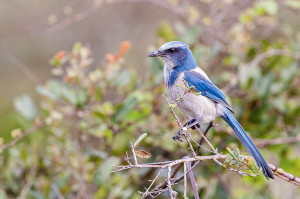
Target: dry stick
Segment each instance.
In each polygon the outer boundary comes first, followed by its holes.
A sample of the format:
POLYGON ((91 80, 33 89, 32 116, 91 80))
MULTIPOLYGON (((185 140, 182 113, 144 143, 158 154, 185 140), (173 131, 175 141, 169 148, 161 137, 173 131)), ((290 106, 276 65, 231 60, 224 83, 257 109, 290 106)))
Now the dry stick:
POLYGON ((134 148, 131 142, 130 143, 130 144, 133 156, 134 160, 134 164, 137 165, 138 165, 137 159, 134 148))
MULTIPOLYGON (((196 152, 197 157, 199 155, 201 146, 204 140, 204 139, 202 136, 198 144, 198 146, 196 152)), ((208 126, 203 134, 205 137, 206 135, 210 129, 211 128, 213 127, 213 122, 210 122, 208 126)))
POLYGON ((169 166, 168 167, 168 178, 167 179, 168 189, 170 193, 171 199, 175 199, 178 194, 179 193, 175 192, 172 188, 171 181, 171 168, 173 167, 169 166))
POLYGON ((184 198, 188 197, 187 196, 187 185, 186 172, 186 168, 187 170, 186 165, 188 163, 184 163, 184 198))
POLYGON ((273 139, 260 139, 256 138, 254 139, 257 146, 264 147, 271 145, 274 146, 272 145, 287 144, 296 143, 300 142, 300 134, 296 135, 298 136, 292 137, 285 137, 273 139))
POLYGON ((217 154, 218 154, 217 148, 216 150, 204 135, 200 129, 196 126, 195 127, 202 137, 210 147, 216 155, 217 154))
MULTIPOLYGON (((197 186, 193 172, 191 172, 193 171, 189 172, 189 178, 191 182, 193 191, 194 193, 195 199, 200 199, 199 196, 197 188, 197 186)), ((187 165, 188 169, 191 169, 192 165, 191 166, 191 162, 187 162, 187 165)))
MULTIPOLYGON (((161 192, 158 191, 160 190, 165 190, 167 183, 168 182, 163 182, 165 183, 162 183, 155 187, 152 192, 159 192, 155 197, 156 197, 162 194, 165 191, 161 192), (159 190, 157 191, 154 190, 159 190)), ((180 177, 176 178, 173 180, 173 184, 177 183, 181 180, 184 179, 184 175, 183 173, 180 177)), ((193 170, 191 169, 195 169, 193 168, 201 161, 197 161, 186 173, 187 174, 193 170)), ((150 196, 149 194, 147 197, 150 196)), ((172 176, 174 177, 176 175, 172 176)), ((174 172, 172 173, 174 174, 174 172)))
POLYGON ((164 169, 162 168, 158 173, 156 176, 152 181, 152 182, 146 190, 147 191, 143 194, 141 199, 144 199, 148 193, 152 186, 160 175, 164 169))
POLYGON ((298 186, 300 186, 300 178, 297 177, 291 174, 286 172, 282 169, 281 168, 277 168, 277 167, 271 164, 268 164, 270 168, 274 173, 274 175, 275 175, 280 178, 286 181, 294 184, 298 186))
POLYGON ((16 65, 18 69, 24 73, 29 79, 37 85, 41 84, 42 81, 24 64, 15 57, 16 56, 10 55, 9 58, 10 62, 16 65))

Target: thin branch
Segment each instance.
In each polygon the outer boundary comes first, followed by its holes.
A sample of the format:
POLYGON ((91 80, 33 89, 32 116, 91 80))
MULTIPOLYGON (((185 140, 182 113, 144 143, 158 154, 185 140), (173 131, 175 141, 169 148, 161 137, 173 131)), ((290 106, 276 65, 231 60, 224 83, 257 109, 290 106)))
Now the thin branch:
POLYGON ((12 140, 6 144, 2 145, 0 148, 0 152, 1 152, 8 148, 9 147, 13 146, 14 145, 22 139, 28 135, 34 132, 40 128, 46 125, 46 121, 41 121, 43 122, 40 122, 34 126, 30 128, 24 132, 19 136, 12 140))
POLYGON ((184 163, 184 198, 188 197, 187 196, 187 183, 186 172, 187 168, 185 167, 187 167, 187 163, 184 163))
POLYGON ((168 167, 168 177, 167 179, 168 189, 170 193, 171 199, 176 199, 176 196, 179 194, 172 189, 171 178, 171 168, 173 167, 169 166, 168 167))
POLYGON ((138 165, 137 159, 134 148, 132 143, 130 141, 130 144, 133 156, 134 160, 134 164, 137 165, 138 165))
MULTIPOLYGON (((191 182, 193 191, 194 193, 195 199, 200 199, 199 196, 197 186, 193 172, 192 170, 190 173, 189 171, 189 178, 191 182)), ((190 171, 191 168, 192 167, 191 162, 187 162, 187 166, 190 171)))
POLYGON ((300 178, 296 177, 296 176, 286 172, 283 169, 279 168, 278 168, 272 164, 268 164, 270 168, 274 173, 274 175, 275 175, 280 178, 286 181, 294 184, 300 187, 300 178))
MULTIPOLYGON (((196 152, 196 156, 198 156, 200 152, 200 149, 204 139, 202 136, 198 144, 198 146, 196 152)), ((211 128, 213 127, 213 122, 210 122, 204 133, 203 132, 204 138, 210 129, 211 128)))
POLYGON ((146 191, 143 195, 141 199, 144 199, 147 195, 152 186, 160 175, 164 169, 162 168, 158 173, 154 179, 150 181, 152 181, 152 182, 146 190, 146 191))
MULTIPOLYGON (((292 52, 288 50, 282 49, 271 49, 266 52, 262 53, 257 56, 250 62, 243 66, 245 68, 247 68, 258 65, 260 62, 269 57, 276 56, 280 56, 278 55, 292 57, 293 59, 298 60, 300 59, 300 52, 292 52)), ((240 77, 237 73, 237 75, 233 77, 229 83, 223 88, 223 91, 226 93, 237 84, 240 78, 240 77)))
POLYGON ((300 133, 298 136, 292 137, 285 137, 273 139, 261 139, 255 138, 255 142, 257 146, 264 147, 271 145, 289 144, 294 143, 299 143, 300 141, 300 133))
POLYGON ((29 68, 14 56, 12 55, 10 55, 9 58, 10 62, 14 64, 17 68, 25 74, 28 78, 29 79, 37 85, 41 84, 42 82, 29 68))

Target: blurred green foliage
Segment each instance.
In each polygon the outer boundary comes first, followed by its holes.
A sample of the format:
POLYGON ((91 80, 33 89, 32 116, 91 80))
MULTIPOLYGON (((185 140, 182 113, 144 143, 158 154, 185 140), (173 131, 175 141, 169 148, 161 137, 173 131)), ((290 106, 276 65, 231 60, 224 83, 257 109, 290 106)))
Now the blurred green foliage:
MULTIPOLYGON (((152 156, 148 159, 139 159, 140 162, 166 161, 180 158, 189 153, 186 144, 174 142, 171 138, 178 128, 162 95, 164 91, 162 60, 154 58, 148 60, 149 72, 145 75, 140 75, 126 63, 124 56, 130 46, 129 42, 123 42, 118 53, 108 55, 101 65, 94 70, 91 66, 93 62, 91 49, 77 42, 71 51, 59 51, 51 61, 53 78, 38 86, 35 91, 41 96, 38 105, 26 94, 16 98, 13 103, 17 113, 12 117, 21 130, 14 131, 11 139, 19 136, 31 126, 39 124, 41 120, 45 120, 46 125, 23 139, 17 144, 2 152, 0 158, 0 199, 15 198, 24 192, 28 198, 141 198, 139 192, 149 185, 149 180, 154 178, 156 171, 147 169, 133 170, 110 174, 114 165, 125 164, 124 157, 129 148, 129 142, 135 140, 144 133, 149 133, 138 145, 150 152, 152 156)), ((280 22, 280 8, 288 9, 300 13, 298 1, 279 2, 271 0, 246 2, 243 9, 231 7, 235 1, 221 1, 220 5, 209 0, 191 6, 187 2, 171 1, 164 2, 172 8, 187 10, 180 13, 183 19, 173 23, 163 21, 157 31, 157 45, 151 47, 153 50, 169 40, 180 40, 189 44, 197 62, 220 88, 223 88, 231 103, 241 124, 250 135, 257 138, 299 137, 300 125, 299 48, 300 32, 287 31, 289 24, 280 22), (219 6, 219 14, 223 12, 224 19, 202 14, 198 8, 199 5, 210 7, 219 6), (231 22, 231 13, 237 13, 231 22), (223 25, 228 19, 230 23, 223 25)), ((201 198, 280 198, 281 192, 277 190, 281 182, 267 182, 262 176, 253 178, 247 177, 241 178, 234 173, 229 172, 207 160, 193 170, 199 187, 201 198)), ((281 167, 288 172, 300 176, 299 143, 268 146, 264 149, 259 147, 267 160, 281 167)), ((239 147, 245 155, 244 149, 234 136, 227 135, 232 132, 223 122, 217 120, 221 123, 207 136, 220 151, 226 152, 225 147, 239 147)), ((183 185, 180 183, 174 187, 181 198, 183 194, 183 185)), ((297 198, 299 191, 287 186, 293 190, 288 197, 297 198)), ((0 142, 2 146, 9 141, 6 137, 0 142)), ((193 198, 193 190, 189 189, 188 198, 193 198)), ((185 121, 184 116, 178 112, 181 121, 185 121)), ((169 198, 167 193, 160 198, 169 198)), ((239 152, 233 151, 232 153, 239 156, 239 152)), ((198 141, 197 135, 191 135, 198 141)))

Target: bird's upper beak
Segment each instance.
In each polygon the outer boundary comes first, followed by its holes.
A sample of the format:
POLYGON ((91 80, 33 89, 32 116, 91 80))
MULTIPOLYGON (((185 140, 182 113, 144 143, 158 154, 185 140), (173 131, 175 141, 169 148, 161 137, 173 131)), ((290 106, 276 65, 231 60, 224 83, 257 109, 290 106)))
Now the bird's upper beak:
POLYGON ((162 51, 158 50, 154 51, 150 53, 146 56, 151 57, 163 56, 164 55, 162 51))

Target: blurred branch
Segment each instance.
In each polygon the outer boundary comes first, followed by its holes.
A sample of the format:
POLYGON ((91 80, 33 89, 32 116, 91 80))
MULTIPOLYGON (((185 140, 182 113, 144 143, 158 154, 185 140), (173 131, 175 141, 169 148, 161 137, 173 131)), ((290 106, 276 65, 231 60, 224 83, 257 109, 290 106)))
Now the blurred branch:
MULTIPOLYGON (((255 57, 252 61, 248 63, 243 66, 245 68, 250 68, 250 67, 258 65, 260 62, 269 57, 276 56, 287 56, 292 58, 296 60, 299 60, 300 58, 300 52, 292 52, 288 50, 282 49, 271 49, 266 52, 260 54, 255 57)), ((228 93, 238 82, 240 78, 239 74, 237 73, 231 80, 222 90, 226 93, 228 93)))
POLYGON ((11 63, 12 63, 21 71, 33 82, 37 85, 42 83, 42 82, 28 67, 20 61, 14 56, 13 55, 9 55, 9 59, 11 63))
POLYGON ((255 143, 258 145, 256 146, 265 147, 271 145, 289 144, 294 143, 299 143, 300 141, 300 136, 298 135, 299 136, 291 137, 287 137, 272 139, 261 139, 255 138, 255 143))
MULTIPOLYGON (((264 139, 258 138, 251 136, 250 137, 254 142, 257 146, 262 147, 266 147, 272 145, 289 144, 299 143, 300 141, 300 134, 299 132, 296 136, 292 137, 283 137, 272 139, 264 139)), ((220 132, 222 131, 227 133, 233 136, 234 136, 233 132, 228 130, 227 129, 220 126, 214 129, 218 132, 220 132)))

